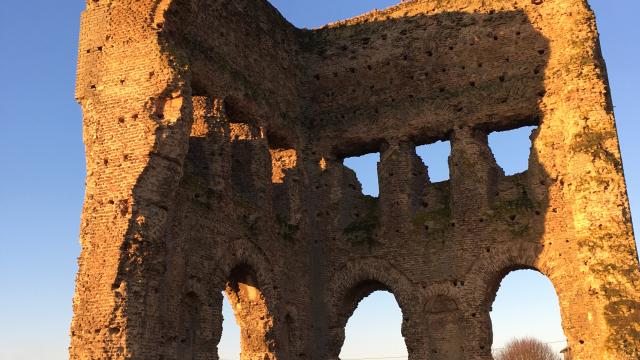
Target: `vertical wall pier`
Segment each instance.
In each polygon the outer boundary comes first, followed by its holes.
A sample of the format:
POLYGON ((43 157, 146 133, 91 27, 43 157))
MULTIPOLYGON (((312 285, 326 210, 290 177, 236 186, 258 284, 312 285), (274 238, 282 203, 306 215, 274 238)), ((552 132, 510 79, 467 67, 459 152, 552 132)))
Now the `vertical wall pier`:
POLYGON ((383 230, 382 239, 407 239, 412 228, 411 220, 420 205, 425 189, 428 185, 426 168, 415 153, 415 146, 410 140, 392 141, 382 146, 381 157, 378 167, 378 175, 380 187, 380 225, 383 230))
POLYGON ((234 204, 248 237, 261 237, 270 232, 269 225, 273 221, 270 217, 273 209, 272 196, 272 161, 264 128, 246 123, 230 123, 230 135, 232 151, 232 177, 234 204))
POLYGON ((450 160, 451 182, 451 204, 452 214, 455 222, 461 224, 468 221, 472 221, 489 211, 496 194, 499 177, 504 175, 501 168, 497 165, 488 145, 487 132, 467 127, 455 129, 451 140, 452 150, 450 160))

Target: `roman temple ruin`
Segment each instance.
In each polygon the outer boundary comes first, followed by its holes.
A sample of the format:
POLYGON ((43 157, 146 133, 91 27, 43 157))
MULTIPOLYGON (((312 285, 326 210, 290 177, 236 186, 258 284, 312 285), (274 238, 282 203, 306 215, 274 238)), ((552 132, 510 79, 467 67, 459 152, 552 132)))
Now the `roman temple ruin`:
POLYGON ((265 0, 89 0, 82 15, 76 97, 83 108, 87 174, 70 350, 70 359, 218 360, 217 345, 221 335, 223 290, 229 297, 240 327, 243 360, 337 359, 344 339, 344 326, 360 300, 377 289, 393 293, 403 313, 402 333, 411 360, 491 360, 492 333, 489 312, 501 279, 513 270, 535 269, 551 280, 559 298, 564 332, 575 360, 640 360, 640 274, 607 76, 592 12, 585 0, 413 0, 313 30, 295 28, 265 0), (487 144, 488 133, 534 125, 528 171, 506 177, 487 144), (451 141, 450 180, 432 184, 414 148, 442 140, 451 141), (364 196, 353 171, 343 165, 344 158, 378 152, 379 197, 364 196))

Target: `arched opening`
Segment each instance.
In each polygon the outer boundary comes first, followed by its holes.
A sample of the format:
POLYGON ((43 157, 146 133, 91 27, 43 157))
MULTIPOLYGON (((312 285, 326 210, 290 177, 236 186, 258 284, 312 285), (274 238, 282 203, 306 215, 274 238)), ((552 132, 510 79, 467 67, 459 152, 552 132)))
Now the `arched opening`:
POLYGON ((402 312, 393 294, 385 290, 376 290, 372 292, 368 290, 380 288, 366 285, 350 295, 358 297, 346 300, 355 300, 357 307, 350 317, 345 328, 345 340, 342 346, 339 358, 345 360, 360 358, 391 358, 400 360, 408 358, 407 348, 401 331, 403 318, 402 312))
POLYGON ((255 272, 248 265, 241 265, 234 268, 231 272, 222 297, 222 332, 218 346, 218 356, 222 360, 257 359, 275 359, 275 346, 272 337, 273 320, 268 308, 255 272))
POLYGON ((490 314, 492 324, 493 338, 492 350, 495 357, 512 339, 533 338, 549 345, 558 356, 562 350, 566 348, 567 344, 561 325, 560 307, 557 295, 551 281, 545 276, 536 270, 517 270, 508 273, 502 280, 499 286, 490 314))

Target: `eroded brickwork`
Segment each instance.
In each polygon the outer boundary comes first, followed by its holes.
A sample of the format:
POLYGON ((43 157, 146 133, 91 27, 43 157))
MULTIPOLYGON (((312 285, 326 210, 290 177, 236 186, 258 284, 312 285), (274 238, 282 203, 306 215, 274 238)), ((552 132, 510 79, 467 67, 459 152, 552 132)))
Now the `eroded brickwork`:
POLYGON ((575 360, 640 359, 640 276, 613 113, 593 14, 584 0, 414 0, 315 30, 296 29, 264 0, 89 0, 82 21, 76 96, 83 107, 88 172, 81 233, 82 246, 71 330, 70 359, 218 359, 217 344, 221 335, 223 291, 230 299, 241 328, 242 359, 336 359, 344 340, 344 326, 361 299, 376 290, 392 291, 403 312, 402 331, 411 359, 450 360, 491 359, 490 308, 502 277, 516 269, 536 269, 551 279, 560 300, 563 327, 575 360), (487 144, 488 133, 536 124, 527 172, 505 177, 487 144), (451 140, 450 181, 432 183, 414 148, 440 140, 451 140), (342 164, 343 158, 379 151, 379 199, 363 195, 354 173, 342 164))

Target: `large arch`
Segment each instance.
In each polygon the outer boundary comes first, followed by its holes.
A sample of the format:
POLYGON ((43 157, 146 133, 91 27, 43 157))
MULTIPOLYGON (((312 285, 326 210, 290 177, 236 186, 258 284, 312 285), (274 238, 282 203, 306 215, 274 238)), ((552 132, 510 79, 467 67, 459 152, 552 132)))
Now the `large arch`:
POLYGON ((328 290, 329 328, 328 358, 337 359, 345 339, 345 327, 348 320, 353 314, 359 302, 365 297, 376 291, 387 291, 393 294, 403 314, 402 327, 402 334, 404 338, 410 360, 422 353, 421 344, 413 320, 418 314, 421 307, 422 299, 418 290, 418 286, 414 284, 399 270, 386 261, 373 258, 366 258, 349 262, 345 265, 335 268, 328 290))
POLYGON ((276 341, 273 332, 273 316, 268 306, 265 296, 261 290, 261 286, 256 272, 248 264, 240 264, 233 268, 226 284, 225 292, 231 304, 237 322, 240 327, 241 360, 259 360, 276 359, 275 350, 276 341))
POLYGON ((560 311, 557 294, 550 280, 539 271, 528 269, 510 271, 504 276, 496 293, 496 297, 491 306, 492 342, 492 351, 497 355, 504 346, 513 339, 533 338, 539 341, 547 343, 557 354, 568 345, 563 342, 566 338, 561 328, 560 311))
MULTIPOLYGON (((498 244, 478 258, 469 273, 464 291, 465 298, 470 300, 465 303, 465 308, 466 318, 466 325, 470 336, 465 340, 466 344, 477 359, 492 360, 491 347, 493 343, 493 336, 492 321, 489 315, 501 283, 506 276, 515 271, 522 270, 531 270, 539 272, 549 280, 553 286, 556 294, 561 301, 562 292, 558 290, 556 277, 557 269, 552 266, 553 262, 549 262, 549 257, 541 256, 542 244, 523 242, 516 246, 510 243, 498 244)), ((563 331, 568 335, 566 318, 562 315, 562 323, 563 331)))
POLYGON ((340 350, 339 359, 349 359, 366 357, 385 358, 389 357, 393 358, 406 359, 407 353, 405 341, 401 330, 403 314, 394 295, 386 290, 377 290, 360 300, 355 310, 348 320, 345 327, 345 339, 340 350))
MULTIPOLYGON (((278 358, 277 354, 286 351, 275 339, 283 337, 275 335, 277 331, 275 317, 281 312, 274 306, 281 303, 279 293, 274 285, 276 280, 272 262, 262 248, 249 239, 237 239, 229 244, 226 252, 220 255, 216 262, 218 263, 217 283, 225 285, 221 288, 215 290, 219 293, 224 292, 229 300, 241 330, 241 360, 265 360, 278 358)), ((217 308, 221 308, 222 299, 220 296, 221 301, 217 308)))
POLYGON ((212 283, 204 283, 193 276, 187 281, 186 290, 177 310, 179 314, 177 347, 175 351, 178 359, 196 359, 200 358, 219 359, 217 347, 222 335, 222 316, 223 292, 227 297, 232 307, 235 318, 241 329, 241 360, 255 360, 278 359, 277 352, 281 350, 276 342, 274 314, 279 312, 272 306, 277 303, 278 294, 273 285, 274 279, 271 264, 261 249, 250 241, 244 240, 237 240, 229 244, 228 253, 216 260, 217 266, 213 273, 205 278, 212 279, 212 283))

